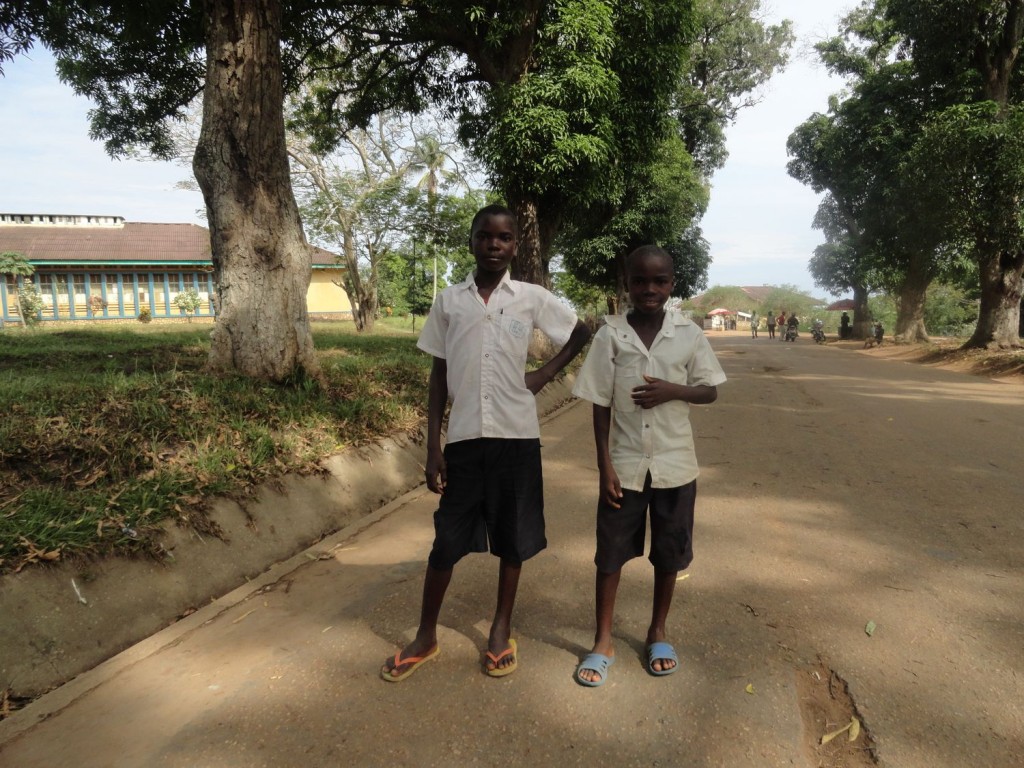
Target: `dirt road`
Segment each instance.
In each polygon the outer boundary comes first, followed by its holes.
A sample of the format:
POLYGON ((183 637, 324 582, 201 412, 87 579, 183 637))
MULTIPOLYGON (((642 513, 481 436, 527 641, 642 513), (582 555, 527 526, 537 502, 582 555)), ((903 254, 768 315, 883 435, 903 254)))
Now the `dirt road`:
POLYGON ((514 675, 497 681, 479 672, 494 592, 495 565, 487 556, 472 557, 458 568, 442 618, 442 657, 400 685, 379 681, 377 667, 414 629, 434 501, 426 491, 413 494, 49 695, 0 724, 0 764, 15 766, 307 766, 368 765, 860 766, 1012 766, 1024 755, 1024 534, 1020 436, 1024 431, 1024 388, 829 347, 720 334, 711 338, 729 377, 717 403, 693 414, 702 466, 694 564, 680 584, 670 626, 683 663, 677 675, 652 679, 639 663, 650 602, 650 565, 637 560, 623 572, 616 631, 618 660, 601 689, 583 689, 572 682, 573 665, 590 646, 594 493, 596 484, 588 407, 579 403, 546 423, 544 434, 550 548, 526 566, 515 620, 522 665, 514 675), (822 733, 846 724, 851 712, 864 724, 860 737, 817 746, 822 733))

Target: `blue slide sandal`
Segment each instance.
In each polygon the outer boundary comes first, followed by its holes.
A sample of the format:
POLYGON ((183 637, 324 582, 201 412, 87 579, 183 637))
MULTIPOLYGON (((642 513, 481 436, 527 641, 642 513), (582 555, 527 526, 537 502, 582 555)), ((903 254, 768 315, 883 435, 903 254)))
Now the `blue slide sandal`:
POLYGON ((677 655, 672 645, 666 642, 656 642, 648 646, 647 651, 647 670, 651 675, 658 676, 662 676, 671 674, 675 672, 679 665, 677 655), (670 660, 676 662, 675 666, 668 669, 654 670, 653 663, 657 660, 670 660))
POLYGON ((587 687, 598 687, 603 685, 607 679, 607 673, 608 669, 615 661, 614 657, 610 657, 599 653, 590 653, 578 665, 574 676, 577 683, 587 687), (601 675, 600 679, 595 681, 582 679, 578 674, 583 670, 587 670, 596 672, 601 675))

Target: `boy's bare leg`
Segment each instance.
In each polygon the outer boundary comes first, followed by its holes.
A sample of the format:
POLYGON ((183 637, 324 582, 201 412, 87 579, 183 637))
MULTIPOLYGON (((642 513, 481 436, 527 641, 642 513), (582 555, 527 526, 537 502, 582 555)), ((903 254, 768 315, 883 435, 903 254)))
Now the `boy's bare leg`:
MULTIPOLYGON (((495 657, 511 647, 509 640, 511 636, 511 617, 517 593, 522 563, 502 558, 500 561, 496 609, 488 641, 488 649, 495 657)), ((486 665, 487 669, 504 668, 514 663, 514 654, 508 654, 496 664, 487 658, 486 665)))
MULTIPOLYGON (((596 624, 595 643, 591 653, 597 653, 610 657, 614 656, 612 632, 615 602, 621 573, 621 569, 611 573, 603 573, 598 571, 596 577, 596 624)), ((595 670, 581 669, 579 673, 579 678, 584 681, 595 682, 601 679, 600 673, 595 670)))
MULTIPOLYGON (((436 633, 440 610, 453 573, 453 569, 440 570, 427 565, 424 582, 420 621, 416 636, 410 644, 404 647, 400 653, 399 659, 412 659, 421 657, 430 652, 437 644, 436 633)), ((384 666, 384 672, 396 676, 407 670, 409 664, 403 663, 396 666, 394 657, 388 659, 384 666)))
MULTIPOLYGON (((651 622, 646 641, 648 646, 656 642, 666 641, 666 621, 672 601, 678 572, 669 572, 655 571, 654 589, 651 622)), ((676 662, 670 659, 656 659, 651 666, 656 671, 664 671, 676 667, 676 662)))

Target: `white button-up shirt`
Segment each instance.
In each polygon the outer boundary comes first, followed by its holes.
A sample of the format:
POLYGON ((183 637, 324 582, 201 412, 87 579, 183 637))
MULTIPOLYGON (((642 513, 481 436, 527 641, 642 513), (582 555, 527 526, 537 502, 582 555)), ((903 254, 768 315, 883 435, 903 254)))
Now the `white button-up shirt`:
POLYGON ((447 383, 451 408, 447 431, 447 443, 482 437, 513 438, 538 438, 540 434, 535 397, 524 384, 528 348, 534 327, 541 329, 559 349, 567 342, 577 322, 576 314, 543 287, 510 279, 506 273, 485 304, 471 275, 465 282, 445 289, 436 297, 417 344, 420 349, 447 362, 447 383))
POLYGON ((644 410, 632 400, 631 391, 644 383, 644 375, 687 386, 717 386, 727 379, 701 328, 677 312, 668 311, 649 351, 623 315, 607 316, 605 325, 597 332, 573 390, 574 395, 612 409, 609 447, 613 466, 623 488, 642 492, 648 471, 654 488, 671 488, 688 484, 699 475, 689 417, 689 403, 675 400, 644 410))

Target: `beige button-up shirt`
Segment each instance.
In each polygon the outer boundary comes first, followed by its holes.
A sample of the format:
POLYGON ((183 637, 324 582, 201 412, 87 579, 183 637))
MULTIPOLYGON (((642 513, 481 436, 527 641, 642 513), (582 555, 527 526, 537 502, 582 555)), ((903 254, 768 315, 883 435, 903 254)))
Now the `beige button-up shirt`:
POLYGON ((471 275, 464 283, 445 288, 436 298, 416 345, 422 350, 447 361, 447 383, 451 408, 447 431, 447 443, 482 437, 511 438, 538 438, 540 433, 534 396, 525 385, 527 350, 535 327, 544 332, 559 349, 568 341, 577 321, 575 313, 543 287, 510 279, 507 273, 484 304, 471 275))
POLYGON ((650 471, 653 488, 670 488, 688 484, 699 475, 689 417, 689 403, 674 400, 646 410, 633 403, 631 391, 644 382, 644 375, 679 384, 717 386, 727 379, 701 328, 677 312, 668 311, 649 351, 623 315, 607 316, 605 325, 597 332, 573 390, 574 395, 611 409, 610 452, 614 469, 623 488, 642 492, 646 476, 650 471))

